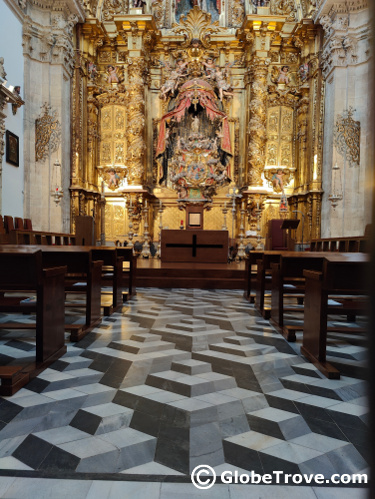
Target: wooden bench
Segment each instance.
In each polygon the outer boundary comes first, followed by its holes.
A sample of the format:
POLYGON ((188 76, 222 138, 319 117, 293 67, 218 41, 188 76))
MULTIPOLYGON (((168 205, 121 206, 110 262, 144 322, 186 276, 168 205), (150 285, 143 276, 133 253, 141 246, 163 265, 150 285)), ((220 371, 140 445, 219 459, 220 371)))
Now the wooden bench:
POLYGON ((137 259, 133 252, 133 248, 121 247, 116 247, 117 255, 123 258, 123 271, 124 285, 128 287, 128 291, 123 292, 123 301, 126 301, 132 297, 136 295, 136 279, 137 259))
POLYGON ((327 327, 328 315, 354 314, 365 313, 368 305, 366 297, 367 292, 365 276, 369 271, 369 259, 367 255, 361 254, 353 254, 351 255, 333 255, 325 258, 321 271, 304 270, 304 276, 306 280, 305 287, 305 297, 303 339, 301 353, 321 371, 327 378, 338 379, 340 375, 339 371, 326 361, 327 332, 334 331, 352 333, 365 332, 362 328, 350 328, 346 327, 341 329, 337 326, 327 327), (329 302, 330 297, 334 300, 333 304, 329 302))
POLYGON ((351 237, 329 238, 315 239, 311 241, 310 246, 310 251, 318 251, 341 252, 368 252, 369 248, 370 241, 369 237, 365 236, 358 237, 351 237))
POLYGON ((1 268, 0 277, 0 312, 8 314, 17 313, 36 313, 36 324, 25 323, 5 322, 0 323, 0 329, 36 329, 36 349, 35 362, 24 365, 0 366, 0 394, 7 396, 12 395, 29 381, 66 352, 66 347, 64 343, 64 278, 67 267, 61 266, 47 269, 43 268, 42 251, 29 248, 11 248, 7 246, 0 246, 0 264, 1 268), (22 297, 13 294, 26 291, 37 294, 35 300, 24 301, 22 297))
POLYGON ((257 261, 262 258, 263 251, 250 251, 245 261, 245 275, 244 298, 251 303, 255 303, 255 292, 252 291, 255 290, 255 285, 257 274, 257 261))
MULTIPOLYGON (((65 324, 65 330, 70 332, 70 337, 71 341, 79 341, 95 327, 101 323, 101 278, 103 261, 95 261, 91 250, 87 247, 73 246, 34 246, 34 248, 41 248, 43 257, 43 266, 50 267, 58 264, 67 266, 67 272, 65 280, 65 291, 71 293, 79 293, 85 295, 85 303, 76 305, 78 308, 85 308, 85 324, 65 324)), ((75 305, 70 304, 69 307, 75 308, 75 305)))
POLYGON ((279 262, 282 251, 270 250, 272 251, 265 251, 257 261, 257 273, 255 287, 255 307, 261 314, 265 319, 270 319, 270 309, 266 309, 264 305, 265 295, 265 290, 271 290, 271 264, 279 262))
POLYGON ((284 322, 284 315, 286 311, 301 312, 304 310, 293 306, 285 306, 285 296, 296 297, 299 304, 303 304, 303 300, 305 291, 305 279, 303 274, 305 269, 321 271, 324 259, 327 253, 321 252, 283 252, 280 256, 279 263, 272 263, 272 285, 271 308, 271 322, 278 331, 289 341, 296 341, 295 331, 301 328, 299 326, 287 325, 284 322))
MULTIPOLYGON (((123 292, 125 288, 123 270, 123 256, 119 256, 116 247, 105 246, 93 247, 95 246, 88 247, 92 250, 93 260, 99 260, 103 261, 102 281, 102 285, 110 283, 112 286, 112 302, 104 305, 104 315, 108 316, 122 307, 123 303, 123 292)), ((106 293, 102 291, 104 296, 106 293)))

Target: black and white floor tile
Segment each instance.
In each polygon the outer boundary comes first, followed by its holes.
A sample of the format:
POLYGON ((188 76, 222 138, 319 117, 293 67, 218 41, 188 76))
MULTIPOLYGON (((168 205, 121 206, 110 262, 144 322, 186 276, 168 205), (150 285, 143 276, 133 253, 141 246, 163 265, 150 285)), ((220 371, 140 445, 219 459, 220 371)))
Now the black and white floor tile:
MULTIPOLYGON (((66 498, 70 487, 83 491, 73 497, 115 497, 116 490, 134 490, 133 496, 145 497, 148 486, 152 497, 170 497, 186 493, 186 497, 200 497, 198 489, 191 488, 189 474, 197 465, 208 464, 217 471, 239 469, 263 474, 278 470, 288 473, 321 473, 327 478, 333 474, 366 472, 368 455, 368 410, 364 377, 366 349, 361 337, 334 335, 329 341, 328 354, 349 372, 359 373, 358 377, 343 375, 340 380, 328 380, 299 354, 301 336, 297 334, 297 342, 289 345, 242 297, 242 291, 222 291, 144 288, 118 313, 103 319, 102 324, 77 344, 68 343, 67 353, 12 397, 0 397, 0 497, 39 497, 32 492, 39 486, 54 492, 54 497, 60 497, 58 482, 64 480, 66 498), (22 481, 29 483, 26 495, 18 495, 22 481)), ((3 330, 0 334, 0 360, 3 365, 27 360, 35 351, 31 332, 3 330)), ((245 488, 240 485, 215 485, 204 497, 245 497, 245 488)), ((345 497, 341 487, 329 487, 326 497, 345 497)), ((322 489, 306 487, 306 497, 322 497, 322 489)), ((350 489, 350 497, 364 497, 365 489, 350 489)), ((259 497, 271 496, 272 486, 262 486, 259 497)), ((293 487, 284 487, 285 496, 294 497, 293 487)), ((70 316, 70 321, 80 320, 78 309, 70 316)), ((17 316, 14 320, 30 321, 29 316, 17 316)))

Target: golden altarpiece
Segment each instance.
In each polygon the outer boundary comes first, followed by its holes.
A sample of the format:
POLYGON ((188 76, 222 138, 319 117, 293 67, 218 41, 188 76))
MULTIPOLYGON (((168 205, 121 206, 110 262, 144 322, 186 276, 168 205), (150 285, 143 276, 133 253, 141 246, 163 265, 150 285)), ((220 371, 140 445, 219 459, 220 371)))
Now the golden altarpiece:
POLYGON ((252 243, 264 236, 268 219, 303 216, 305 223, 298 228, 297 239, 306 241, 320 235, 322 142, 324 102, 324 85, 319 62, 322 28, 313 24, 314 1, 274 0, 249 2, 216 0, 212 2, 155 0, 151 5, 136 1, 132 6, 126 2, 109 0, 85 1, 86 21, 76 27, 76 54, 72 91, 72 135, 71 202, 72 230, 76 215, 94 215, 97 240, 118 241, 147 237, 157 242, 161 225, 174 230, 184 223, 186 206, 192 205, 204 206, 204 229, 222 229, 228 225, 230 237, 243 238, 252 243))

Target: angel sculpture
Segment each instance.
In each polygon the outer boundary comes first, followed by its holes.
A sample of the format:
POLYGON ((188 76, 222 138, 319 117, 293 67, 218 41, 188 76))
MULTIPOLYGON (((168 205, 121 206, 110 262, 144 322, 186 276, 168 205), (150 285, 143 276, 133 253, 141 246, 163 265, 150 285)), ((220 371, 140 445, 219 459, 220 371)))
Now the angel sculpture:
POLYGON ((164 63, 163 61, 159 61, 162 65, 162 66, 167 68, 170 72, 168 79, 164 83, 161 88, 161 93, 159 97, 165 100, 168 93, 173 93, 178 87, 180 83, 181 78, 187 74, 186 67, 188 63, 183 61, 183 59, 177 59, 177 65, 173 71, 168 63, 164 63))
POLYGON ((221 101, 223 100, 223 96, 229 96, 227 95, 233 96, 234 94, 228 90, 231 88, 231 84, 227 82, 227 79, 230 73, 229 69, 239 61, 235 61, 231 64, 227 63, 222 71, 221 72, 220 67, 216 67, 215 70, 215 78, 219 91, 219 96, 221 101))

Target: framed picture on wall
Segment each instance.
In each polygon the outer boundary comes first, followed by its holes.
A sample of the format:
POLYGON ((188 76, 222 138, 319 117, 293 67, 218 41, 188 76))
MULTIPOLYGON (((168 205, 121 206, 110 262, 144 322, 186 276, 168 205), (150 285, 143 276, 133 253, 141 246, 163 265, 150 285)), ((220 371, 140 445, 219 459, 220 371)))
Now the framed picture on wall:
POLYGON ((8 130, 6 130, 6 162, 18 167, 19 165, 19 137, 17 136, 13 133, 8 130))

